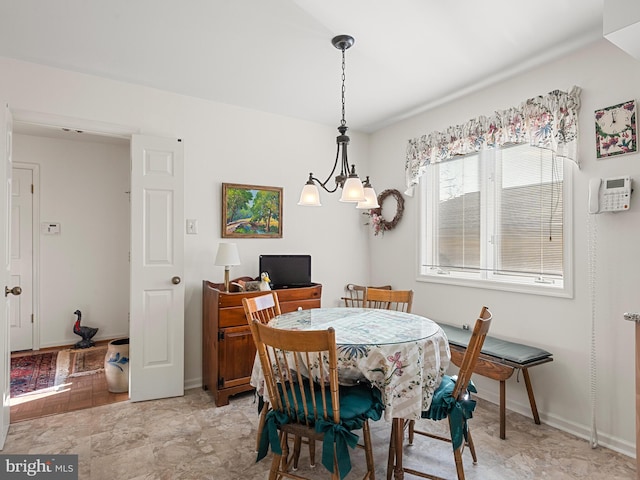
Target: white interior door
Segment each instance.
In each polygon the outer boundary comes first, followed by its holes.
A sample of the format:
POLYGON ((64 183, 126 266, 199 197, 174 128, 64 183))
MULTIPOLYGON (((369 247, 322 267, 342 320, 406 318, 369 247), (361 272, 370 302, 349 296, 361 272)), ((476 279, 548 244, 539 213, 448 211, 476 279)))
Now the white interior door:
POLYGON ((137 135, 133 135, 131 144, 132 160, 131 189, 131 285, 130 328, 130 400, 138 401, 184 395, 184 320, 183 247, 184 243, 183 224, 184 213, 183 146, 180 140, 137 135))
MULTIPOLYGON (((11 175, 12 165, 11 160, 12 138, 12 118, 8 106, 3 103, 3 120, 0 124, 0 236, 4 243, 0 246, 0 288, 14 288, 10 283, 10 240, 11 236, 10 215, 11 175)), ((5 293, 4 301, 0 310, 0 329, 3 333, 0 337, 0 388, 2 396, 2 403, 0 415, 0 450, 4 445, 10 422, 10 362, 9 331, 10 303, 13 296, 5 293)))
POLYGON ((20 285, 22 289, 20 296, 12 298, 9 323, 10 327, 10 351, 28 350, 33 348, 33 291, 32 287, 33 265, 33 234, 32 230, 33 204, 33 169, 13 167, 12 172, 11 193, 11 285, 20 285))

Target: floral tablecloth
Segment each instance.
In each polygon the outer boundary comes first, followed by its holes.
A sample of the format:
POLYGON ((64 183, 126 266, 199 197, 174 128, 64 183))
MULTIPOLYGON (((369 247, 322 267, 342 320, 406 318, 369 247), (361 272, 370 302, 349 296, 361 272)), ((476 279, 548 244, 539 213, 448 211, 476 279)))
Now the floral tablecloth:
MULTIPOLYGON (((385 419, 390 422, 393 417, 408 419, 419 419, 422 411, 428 410, 434 393, 449 365, 450 353, 447 337, 441 328, 433 321, 418 315, 386 310, 351 308, 320 308, 286 313, 273 319, 269 325, 283 329, 318 330, 333 327, 335 331, 338 355, 338 373, 341 384, 348 385, 366 381, 380 389, 385 406, 385 419)), ((257 388, 259 394, 264 394, 262 371, 259 360, 256 355, 250 384, 257 388)))

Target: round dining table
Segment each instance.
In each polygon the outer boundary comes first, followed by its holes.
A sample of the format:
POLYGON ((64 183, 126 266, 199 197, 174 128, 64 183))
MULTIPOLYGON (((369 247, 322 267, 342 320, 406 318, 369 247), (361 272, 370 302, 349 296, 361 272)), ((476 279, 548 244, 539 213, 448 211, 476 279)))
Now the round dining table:
MULTIPOLYGON (((361 382, 367 382, 380 390, 385 407, 384 418, 389 421, 396 417, 411 420, 420 419, 422 412, 428 410, 434 393, 450 363, 450 351, 446 335, 436 322, 419 315, 389 310, 341 307, 343 308, 321 308, 296 311, 279 315, 270 321, 269 325, 280 329, 319 330, 331 327, 335 330, 338 355, 338 376, 341 384, 350 385, 361 382)), ((262 369, 256 357, 250 383, 257 388, 259 394, 263 394, 262 369)))

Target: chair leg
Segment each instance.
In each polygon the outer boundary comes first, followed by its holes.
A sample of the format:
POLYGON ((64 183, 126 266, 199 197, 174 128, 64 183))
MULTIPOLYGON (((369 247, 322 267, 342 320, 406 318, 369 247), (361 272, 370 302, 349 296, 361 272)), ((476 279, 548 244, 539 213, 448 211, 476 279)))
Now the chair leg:
POLYGON ((375 469, 373 453, 371 437, 369 424, 366 419, 363 426, 363 438, 367 469, 369 479, 375 480, 375 469))
POLYGON ((280 442, 283 453, 284 454, 280 455, 273 453, 273 457, 269 475, 269 480, 277 480, 280 468, 280 464, 282 464, 282 470, 286 470, 286 459, 287 457, 285 452, 288 452, 287 438, 287 434, 283 432, 280 432, 280 442))
POLYGON ((397 434, 395 427, 395 423, 393 421, 390 436, 389 446, 388 453, 388 458, 387 473, 386 480, 390 480, 392 479, 395 461, 395 437, 397 434))
POLYGON ((394 457, 394 476, 396 480, 404 478, 403 461, 404 424, 405 425, 404 419, 400 418, 393 418, 393 429, 395 430, 395 434, 391 433, 394 438, 394 448, 395 452, 394 457))
POLYGON ((408 435, 408 441, 409 445, 413 445, 414 438, 415 420, 410 420, 409 422, 408 435))
POLYGON ((298 469, 298 466, 301 448, 302 439, 301 437, 296 435, 294 438, 293 460, 293 469, 294 471, 298 469))
POLYGON ((260 439, 263 431, 266 419, 266 416, 268 412, 270 407, 268 402, 265 402, 260 412, 259 417, 258 429, 257 433, 256 446, 256 453, 259 449, 260 439))
POLYGON ((454 457, 456 468, 458 480, 465 480, 464 470, 462 461, 462 457, 461 452, 462 452, 462 448, 457 448, 459 449, 454 450, 454 457))
POLYGON ((467 443, 468 446, 473 460, 473 464, 477 466, 477 457, 472 437, 470 428, 468 428, 467 435, 468 438, 467 443))
POLYGON ((289 461, 289 451, 288 438, 289 438, 287 433, 282 433, 281 447, 282 449, 282 459, 281 457, 282 465, 282 470, 287 470, 287 465, 289 461))
POLYGON ((310 467, 315 467, 315 439, 310 438, 309 441, 309 451, 310 463, 310 467))

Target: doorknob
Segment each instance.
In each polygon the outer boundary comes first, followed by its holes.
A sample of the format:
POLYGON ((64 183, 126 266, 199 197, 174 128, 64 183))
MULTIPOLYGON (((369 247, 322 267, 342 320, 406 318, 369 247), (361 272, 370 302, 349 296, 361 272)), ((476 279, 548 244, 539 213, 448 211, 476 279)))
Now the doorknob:
POLYGON ((172 281, 173 284, 177 285, 181 283, 181 278, 178 276, 174 276, 171 281, 172 281))
POLYGON ((16 296, 20 295, 22 292, 22 291, 21 287, 17 286, 13 287, 14 288, 9 289, 9 287, 5 286, 5 297, 7 297, 10 293, 16 296))

